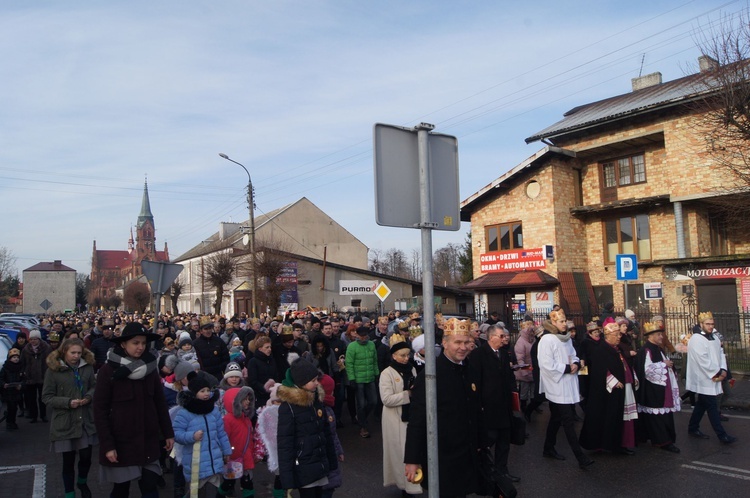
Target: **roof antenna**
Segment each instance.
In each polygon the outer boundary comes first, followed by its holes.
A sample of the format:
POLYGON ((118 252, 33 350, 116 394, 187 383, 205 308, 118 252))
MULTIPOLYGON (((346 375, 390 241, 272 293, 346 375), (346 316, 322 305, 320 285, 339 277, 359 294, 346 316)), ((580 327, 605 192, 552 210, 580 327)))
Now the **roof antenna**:
POLYGON ((642 58, 641 64, 638 77, 641 77, 642 75, 642 71, 645 59, 645 53, 643 53, 642 58))

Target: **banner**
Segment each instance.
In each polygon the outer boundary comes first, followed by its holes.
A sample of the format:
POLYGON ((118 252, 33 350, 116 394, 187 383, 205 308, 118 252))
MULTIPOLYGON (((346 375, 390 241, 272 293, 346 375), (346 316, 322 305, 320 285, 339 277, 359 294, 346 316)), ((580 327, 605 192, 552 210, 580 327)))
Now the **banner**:
POLYGON ((545 250, 541 248, 523 249, 509 251, 485 253, 480 255, 480 273, 511 272, 529 270, 541 270, 546 268, 546 261, 545 250))

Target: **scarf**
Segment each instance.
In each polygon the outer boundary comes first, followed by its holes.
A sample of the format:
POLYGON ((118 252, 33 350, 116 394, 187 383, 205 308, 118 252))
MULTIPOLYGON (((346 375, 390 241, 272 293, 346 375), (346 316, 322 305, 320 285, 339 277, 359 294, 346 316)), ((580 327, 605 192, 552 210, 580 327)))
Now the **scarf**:
POLYGON ((141 380, 156 369, 157 365, 157 359, 148 351, 144 351, 143 355, 138 359, 131 359, 118 343, 107 355, 107 362, 113 370, 112 380, 117 380, 127 378, 133 380, 141 380))
POLYGON ((82 379, 79 370, 79 366, 77 365, 66 364, 71 370, 74 376, 74 382, 77 390, 81 393, 82 398, 84 394, 84 389, 82 379))
MULTIPOLYGON (((410 362, 403 364, 391 359, 390 366, 402 377, 403 381, 404 390, 408 390, 413 386, 414 378, 412 370, 413 366, 410 362)), ((402 410, 401 419, 404 423, 409 421, 410 407, 409 403, 401 406, 402 410)))
POLYGON ((556 337, 562 342, 567 342, 571 337, 571 332, 569 331, 565 334, 555 334, 556 337))

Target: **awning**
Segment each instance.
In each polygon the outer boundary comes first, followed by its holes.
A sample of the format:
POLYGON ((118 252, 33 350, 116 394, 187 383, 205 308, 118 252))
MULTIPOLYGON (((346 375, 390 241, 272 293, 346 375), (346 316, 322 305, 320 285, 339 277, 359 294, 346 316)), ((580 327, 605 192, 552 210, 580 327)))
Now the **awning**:
POLYGON ((461 286, 462 289, 471 291, 480 290, 502 289, 513 288, 548 288, 559 284, 558 280, 550 275, 540 270, 532 270, 534 271, 490 273, 473 280, 461 286))

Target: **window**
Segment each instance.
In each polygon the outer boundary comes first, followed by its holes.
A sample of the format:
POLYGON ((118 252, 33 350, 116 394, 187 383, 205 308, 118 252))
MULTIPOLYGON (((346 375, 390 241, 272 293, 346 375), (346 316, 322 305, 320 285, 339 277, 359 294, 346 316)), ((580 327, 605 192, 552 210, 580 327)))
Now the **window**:
POLYGON ((648 214, 640 214, 630 217, 624 217, 604 222, 606 252, 607 262, 614 263, 616 254, 636 254, 639 260, 651 260, 650 233, 648 214))
POLYGON ((646 181, 645 161, 643 153, 636 155, 602 163, 602 176, 604 188, 613 188, 625 186, 633 184, 642 183, 646 181))
POLYGON ((522 226, 521 221, 503 224, 486 227, 486 234, 487 252, 492 252, 510 250, 523 248, 523 241, 522 226))
POLYGON ((726 223, 722 216, 710 214, 708 218, 711 244, 711 255, 716 256, 727 255, 728 253, 727 234, 726 223))

